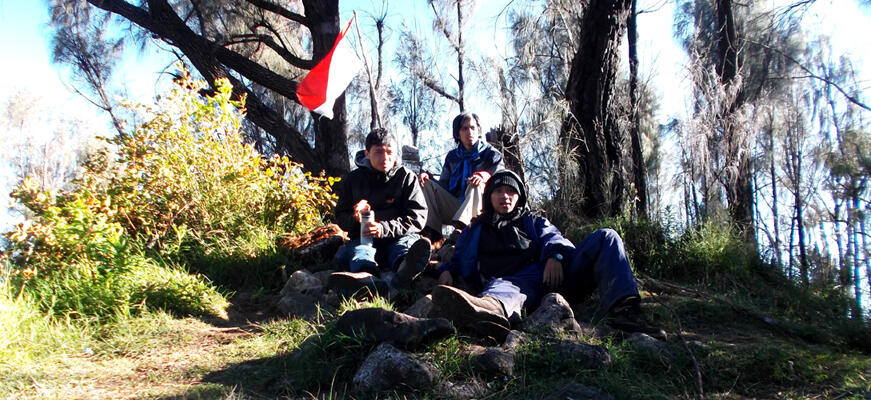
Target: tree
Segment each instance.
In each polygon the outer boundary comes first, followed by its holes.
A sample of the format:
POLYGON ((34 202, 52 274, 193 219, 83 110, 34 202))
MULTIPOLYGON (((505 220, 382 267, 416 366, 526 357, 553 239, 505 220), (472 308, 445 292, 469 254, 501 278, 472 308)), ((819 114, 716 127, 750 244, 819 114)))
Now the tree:
MULTIPOLYGON (((234 86, 234 95, 246 95, 247 118, 274 138, 278 149, 311 171, 324 171, 331 175, 341 175, 349 170, 344 96, 339 97, 334 106, 334 118, 330 120, 313 115, 312 132, 302 132, 293 122, 288 122, 285 102, 296 102, 296 88, 304 70, 312 68, 331 48, 339 31, 338 0, 304 0, 300 2, 259 0, 229 0, 210 2, 195 0, 178 1, 149 0, 138 5, 122 0, 86 0, 90 7, 102 9, 130 23, 133 31, 141 36, 149 35, 173 47, 209 82, 226 77, 234 86)), ((52 0, 53 7, 63 10, 79 7, 81 0, 52 0)))
POLYGON ((438 116, 443 110, 436 97, 436 93, 426 87, 418 71, 425 70, 427 66, 434 64, 433 55, 424 49, 424 44, 412 30, 407 26, 402 29, 400 36, 399 45, 393 61, 398 68, 398 81, 391 83, 390 92, 390 110, 399 117, 411 133, 413 146, 418 147, 421 132, 436 127, 438 116))
POLYGON ((72 181, 85 143, 86 132, 89 133, 89 127, 82 121, 64 112, 53 113, 48 111, 54 108, 45 100, 20 90, 8 98, 5 103, 0 116, 0 145, 4 150, 0 159, 8 163, 16 184, 30 178, 32 186, 43 192, 53 192, 63 188, 72 181))
POLYGON ((466 63, 464 30, 471 8, 474 4, 474 0, 427 0, 434 15, 433 28, 441 33, 447 41, 452 52, 456 53, 457 65, 457 73, 454 79, 456 83, 456 92, 451 93, 443 80, 431 75, 431 69, 420 69, 416 71, 426 86, 446 99, 457 104, 461 113, 465 110, 465 92, 466 88, 465 73, 466 63), (446 15, 454 12, 456 16, 455 22, 446 15))
POLYGON ((604 216, 615 216, 623 213, 626 200, 623 159, 623 133, 620 129, 615 108, 614 89, 619 58, 619 46, 630 10, 631 0, 610 1, 590 0, 580 21, 579 45, 572 61, 565 94, 570 114, 564 121, 561 131, 562 139, 572 150, 577 158, 578 180, 583 192, 580 209, 584 216, 592 219, 604 216))

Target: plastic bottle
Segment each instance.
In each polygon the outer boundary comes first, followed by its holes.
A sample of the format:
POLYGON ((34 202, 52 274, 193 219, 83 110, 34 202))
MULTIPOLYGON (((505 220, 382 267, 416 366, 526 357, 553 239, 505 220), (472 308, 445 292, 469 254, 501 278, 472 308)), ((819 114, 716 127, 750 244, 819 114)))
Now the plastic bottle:
POLYGON ((361 220, 360 243, 364 245, 372 246, 372 237, 368 235, 368 224, 375 221, 374 216, 374 211, 369 210, 365 210, 361 212, 361 220))

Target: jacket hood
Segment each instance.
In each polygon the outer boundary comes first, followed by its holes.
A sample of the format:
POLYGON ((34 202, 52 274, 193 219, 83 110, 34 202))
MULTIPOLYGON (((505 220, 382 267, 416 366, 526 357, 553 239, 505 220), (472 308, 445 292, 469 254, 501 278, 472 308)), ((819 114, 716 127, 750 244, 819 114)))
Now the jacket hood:
POLYGON ((494 211, 490 198, 491 195, 497 186, 509 185, 516 188, 520 196, 518 200, 517 204, 513 213, 521 213, 526 209, 527 203, 527 188, 521 177, 512 171, 503 169, 492 175, 485 185, 483 196, 483 214, 493 215, 494 211))
MULTIPOLYGON (((354 159, 355 165, 359 168, 363 168, 373 173, 380 173, 380 171, 375 170, 368 159, 365 155, 364 150, 359 150, 356 154, 354 159)), ((386 174, 387 177, 390 177, 396 173, 396 171, 402 166, 398 157, 394 165, 386 174)))

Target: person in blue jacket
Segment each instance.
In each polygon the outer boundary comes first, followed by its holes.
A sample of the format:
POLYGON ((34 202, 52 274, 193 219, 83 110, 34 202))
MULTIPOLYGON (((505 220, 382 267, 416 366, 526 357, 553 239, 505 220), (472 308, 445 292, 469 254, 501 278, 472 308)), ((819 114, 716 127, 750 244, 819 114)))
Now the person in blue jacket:
POLYGON ((420 177, 428 212, 425 232, 436 240, 441 237, 442 225, 449 224, 459 228, 465 227, 473 218, 481 213, 483 188, 490 176, 503 166, 503 155, 484 140, 478 116, 470 112, 463 112, 453 119, 453 137, 458 146, 447 153, 438 181, 434 181, 428 172, 421 172, 420 177))
POLYGON ((665 332, 647 324, 641 312, 639 292, 620 237, 615 231, 608 229, 596 230, 576 246, 562 236, 559 230, 546 219, 530 211, 527 206, 527 192, 521 178, 511 171, 503 170, 493 175, 486 184, 483 195, 485 200, 483 212, 460 234, 452 259, 439 266, 439 285, 431 292, 436 310, 460 327, 469 328, 502 341, 513 321, 519 321, 522 308, 531 309, 537 307, 543 294, 554 290, 574 299, 585 297, 598 288, 602 304, 612 317, 607 321, 612 327, 631 332, 642 332, 664 340, 665 332), (461 277, 479 295, 475 296, 452 286, 456 277, 461 277))

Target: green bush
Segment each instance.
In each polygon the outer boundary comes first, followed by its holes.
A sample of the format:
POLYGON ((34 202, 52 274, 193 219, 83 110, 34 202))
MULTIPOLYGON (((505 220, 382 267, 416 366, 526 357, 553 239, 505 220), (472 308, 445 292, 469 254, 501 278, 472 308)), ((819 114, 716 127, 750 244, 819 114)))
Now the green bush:
POLYGON ((244 142, 240 132, 244 99, 231 100, 232 88, 226 79, 217 81, 214 95, 205 97, 199 94, 206 84, 185 77, 177 80, 174 89, 154 108, 135 106, 149 118, 132 133, 107 140, 110 146, 85 161, 85 173, 78 183, 106 201, 115 221, 122 225, 128 233, 147 248, 172 257, 194 253, 242 254, 254 256, 265 246, 271 246, 277 234, 305 232, 323 223, 321 218, 335 202, 330 189, 336 179, 313 176, 285 157, 262 158, 253 146, 244 142))

